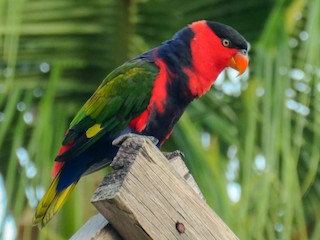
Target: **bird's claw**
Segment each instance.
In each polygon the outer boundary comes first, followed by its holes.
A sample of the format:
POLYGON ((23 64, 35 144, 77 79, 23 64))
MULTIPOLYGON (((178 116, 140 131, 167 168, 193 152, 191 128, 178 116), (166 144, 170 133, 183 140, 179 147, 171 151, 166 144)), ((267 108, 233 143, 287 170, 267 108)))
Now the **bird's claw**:
POLYGON ((154 145, 157 145, 159 142, 160 141, 156 138, 152 136, 141 135, 133 133, 126 133, 128 134, 124 134, 118 137, 114 140, 113 139, 112 145, 117 146, 121 146, 121 144, 129 138, 138 137, 145 137, 149 139, 154 145))
POLYGON ((184 153, 178 150, 176 150, 172 152, 163 152, 163 155, 169 160, 170 160, 176 157, 180 157, 183 161, 185 157, 184 153))

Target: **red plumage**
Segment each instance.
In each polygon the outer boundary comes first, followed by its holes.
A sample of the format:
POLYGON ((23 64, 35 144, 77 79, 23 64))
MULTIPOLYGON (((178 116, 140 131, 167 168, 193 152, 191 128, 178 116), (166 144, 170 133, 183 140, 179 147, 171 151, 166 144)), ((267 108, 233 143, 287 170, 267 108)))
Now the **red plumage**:
POLYGON ((137 117, 130 121, 129 126, 131 128, 138 132, 140 132, 144 130, 146 126, 150 112, 155 110, 156 107, 156 111, 160 112, 160 113, 164 112, 164 108, 166 103, 167 97, 167 92, 166 85, 169 78, 168 79, 167 72, 167 68, 166 64, 162 59, 158 59, 155 63, 159 68, 159 72, 157 77, 154 81, 153 89, 151 95, 150 101, 146 110, 143 112, 137 117))
MULTIPOLYGON (((64 162, 60 162, 56 161, 52 170, 52 177, 55 177, 58 173, 64 164, 64 162)), ((74 144, 74 140, 72 141, 68 144, 64 145, 62 145, 58 152, 57 156, 61 155, 65 152, 69 150, 73 145, 74 144)), ((67 131, 66 136, 68 132, 69 131, 67 131)))

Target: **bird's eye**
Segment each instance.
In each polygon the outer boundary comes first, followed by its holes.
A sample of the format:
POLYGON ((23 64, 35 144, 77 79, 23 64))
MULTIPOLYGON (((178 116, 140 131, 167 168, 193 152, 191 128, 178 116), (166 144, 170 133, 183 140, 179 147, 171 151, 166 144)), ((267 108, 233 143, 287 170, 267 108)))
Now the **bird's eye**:
POLYGON ((224 47, 229 47, 230 45, 230 41, 228 39, 224 39, 223 38, 222 43, 224 47))

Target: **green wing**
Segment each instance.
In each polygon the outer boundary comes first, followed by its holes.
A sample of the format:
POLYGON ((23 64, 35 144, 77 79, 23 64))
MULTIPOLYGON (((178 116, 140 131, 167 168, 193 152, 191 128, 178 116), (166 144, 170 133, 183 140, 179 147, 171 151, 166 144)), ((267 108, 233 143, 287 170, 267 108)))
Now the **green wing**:
POLYGON ((115 136, 128 126, 129 122, 134 118, 140 115, 147 107, 150 99, 154 81, 159 71, 158 67, 152 63, 139 60, 128 62, 119 67, 109 74, 91 97, 84 105, 77 114, 71 123, 62 144, 64 146, 68 146, 67 150, 57 156, 56 161, 65 161, 81 153, 106 134, 111 138, 115 136))

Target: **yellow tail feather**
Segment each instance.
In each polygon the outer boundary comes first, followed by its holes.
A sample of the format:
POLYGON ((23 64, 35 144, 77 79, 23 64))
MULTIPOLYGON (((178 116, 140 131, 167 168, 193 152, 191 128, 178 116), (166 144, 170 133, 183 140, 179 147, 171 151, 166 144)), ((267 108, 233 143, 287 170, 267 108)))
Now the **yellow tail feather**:
POLYGON ((34 226, 38 226, 41 228, 45 226, 61 208, 68 197, 74 188, 77 183, 77 181, 73 182, 69 187, 59 192, 55 191, 58 184, 60 175, 60 171, 53 180, 48 190, 41 201, 37 206, 33 220, 33 224, 34 226))

